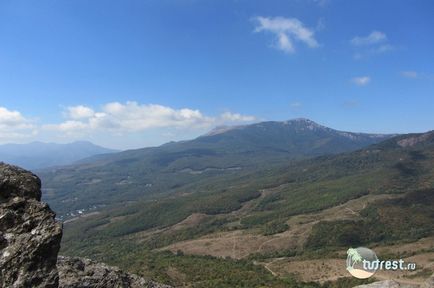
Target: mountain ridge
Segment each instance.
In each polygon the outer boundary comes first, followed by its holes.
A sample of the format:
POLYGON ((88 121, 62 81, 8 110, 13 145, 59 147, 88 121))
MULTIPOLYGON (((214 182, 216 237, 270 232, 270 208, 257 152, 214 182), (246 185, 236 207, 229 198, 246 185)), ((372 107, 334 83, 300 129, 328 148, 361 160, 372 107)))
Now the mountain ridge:
POLYGON ((356 132, 352 132, 334 129, 323 125, 316 122, 310 119, 301 117, 302 118, 296 118, 287 120, 279 121, 265 121, 244 125, 226 125, 218 126, 212 129, 208 132, 203 135, 199 136, 200 137, 212 136, 224 133, 232 130, 241 129, 251 126, 260 125, 264 123, 271 123, 276 124, 289 125, 300 124, 305 126, 306 128, 311 130, 316 129, 320 129, 342 133, 343 135, 347 134, 351 134, 364 135, 374 137, 383 137, 389 135, 395 136, 399 133, 390 133, 392 134, 384 133, 376 133, 356 132))
POLYGON ((288 161, 356 150, 392 137, 392 135, 383 135, 375 136, 357 133, 342 132, 322 126, 310 120, 293 120, 283 122, 269 121, 247 125, 208 136, 204 135, 191 140, 167 143, 160 146, 130 150, 87 158, 74 165, 38 171, 45 184, 45 198, 61 216, 72 211, 82 211, 124 201, 135 201, 139 198, 161 195, 174 192, 191 183, 205 182, 223 175, 235 176, 282 164, 288 161))

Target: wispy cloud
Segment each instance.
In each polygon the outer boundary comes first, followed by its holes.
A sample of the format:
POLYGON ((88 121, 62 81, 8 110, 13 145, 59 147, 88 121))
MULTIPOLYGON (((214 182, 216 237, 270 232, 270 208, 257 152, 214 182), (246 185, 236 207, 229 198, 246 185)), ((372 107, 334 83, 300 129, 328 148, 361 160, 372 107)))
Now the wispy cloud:
POLYGON ((434 74, 427 73, 414 71, 412 70, 409 70, 405 71, 401 71, 400 74, 402 77, 410 79, 428 80, 433 81, 434 79, 434 74))
POLYGON ((416 71, 403 71, 400 73, 402 77, 409 78, 418 78, 419 75, 418 74, 416 71))
POLYGON ((314 3, 321 7, 323 7, 327 6, 330 2, 330 0, 312 0, 314 3))
POLYGON ((4 107, 0 107, 0 141, 12 141, 18 139, 26 138, 30 137, 34 135, 38 132, 33 120, 24 116, 18 111, 8 109, 4 107))
POLYGON ((387 37, 385 33, 378 31, 372 31, 369 35, 365 36, 357 36, 355 37, 350 41, 352 45, 357 46, 363 46, 376 44, 381 43, 383 43, 387 41, 387 37))
POLYGON ((351 82, 356 85, 359 86, 365 86, 369 84, 371 80, 372 79, 368 76, 361 76, 359 77, 355 77, 351 79, 351 82))
POLYGON ((68 119, 62 123, 45 125, 44 128, 48 130, 61 132, 70 135, 99 132, 110 133, 117 135, 139 132, 150 129, 161 128, 196 129, 202 129, 226 123, 241 122, 250 122, 256 119, 254 116, 244 115, 237 113, 226 112, 217 117, 206 116, 200 110, 187 108, 178 109, 156 104, 141 104, 131 101, 124 103, 114 102, 106 104, 98 111, 83 105, 68 107, 64 113, 68 119))
POLYGON ((317 31, 321 31, 325 29, 326 29, 326 24, 324 18, 319 18, 317 22, 317 24, 315 30, 317 31))
POLYGON ((275 39, 273 46, 277 49, 284 51, 286 53, 293 53, 296 51, 295 46, 295 42, 300 42, 306 45, 311 48, 315 48, 319 46, 317 41, 314 36, 314 31, 308 28, 299 20, 295 18, 274 17, 264 17, 261 16, 253 18, 257 24, 254 31, 257 32, 268 32, 274 35, 275 39))
POLYGON ((381 45, 371 50, 371 52, 378 53, 383 53, 394 50, 396 48, 393 45, 389 44, 385 44, 381 45))
POLYGON ((343 106, 348 109, 352 109, 356 108, 360 106, 360 103, 358 101, 354 100, 348 100, 343 103, 343 106))
POLYGON ((372 55, 376 54, 380 54, 394 50, 395 48, 391 43, 390 45, 387 35, 383 32, 375 30, 366 36, 356 36, 351 39, 350 43, 356 50, 354 57, 356 59, 360 59, 372 55))
POLYGON ((298 101, 295 101, 290 103, 290 107, 294 109, 297 109, 302 107, 302 103, 298 101))

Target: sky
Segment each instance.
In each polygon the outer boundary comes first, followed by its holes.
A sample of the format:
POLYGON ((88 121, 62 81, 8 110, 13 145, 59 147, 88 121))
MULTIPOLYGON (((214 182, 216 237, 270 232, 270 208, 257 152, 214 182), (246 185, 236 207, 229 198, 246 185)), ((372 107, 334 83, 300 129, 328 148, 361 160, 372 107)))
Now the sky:
POLYGON ((334 129, 357 132, 388 133, 425 132, 434 128, 434 1, 300 0, 75 0, 42 0, 38 1, 4 0, 0 2, 0 143, 24 143, 35 141, 64 143, 79 140, 87 140, 111 148, 124 149, 154 146, 167 142, 194 138, 219 125, 241 125, 262 121, 278 121, 304 117, 334 129))

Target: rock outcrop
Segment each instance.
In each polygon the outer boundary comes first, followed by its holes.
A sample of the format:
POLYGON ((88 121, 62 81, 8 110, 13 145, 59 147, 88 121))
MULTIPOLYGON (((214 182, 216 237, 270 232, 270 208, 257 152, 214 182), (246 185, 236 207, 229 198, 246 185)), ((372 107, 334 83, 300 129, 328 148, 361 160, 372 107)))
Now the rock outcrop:
POLYGON ((41 182, 37 176, 20 168, 0 163, 0 287, 58 287, 58 275, 56 264, 62 233, 62 225, 55 221, 55 215, 46 204, 40 203, 41 193, 41 182))
POLYGON ((171 288, 168 286, 146 280, 136 275, 123 272, 117 268, 85 259, 58 256, 62 234, 62 224, 56 221, 54 212, 45 204, 40 202, 41 196, 41 183, 39 178, 30 172, 14 166, 0 163, 0 288, 42 287, 53 288, 59 287, 72 288, 84 287, 93 288, 109 288, 113 287, 126 288, 137 288, 141 287, 154 288, 171 288))
POLYGON ((146 280, 136 275, 132 274, 126 273, 115 267, 108 266, 91 260, 73 257, 74 258, 69 257, 59 256, 57 265, 60 277, 60 287, 65 288, 99 287, 124 287, 139 288, 143 287, 154 288, 169 288, 172 287, 146 280))
MULTIPOLYGON (((392 280, 387 280, 383 281, 375 282, 374 283, 363 285, 357 286, 354 288, 399 288, 403 287, 397 282, 392 280)), ((413 285, 412 287, 414 287, 413 285)))
POLYGON ((27 199, 32 199, 40 202, 41 196, 41 181, 37 176, 30 172, 15 166, 10 165, 0 162, 0 203, 6 202, 9 199, 16 197, 27 199))
POLYGON ((423 288, 434 288, 434 274, 420 287, 423 288))
POLYGON ((397 282, 393 280, 387 280, 371 283, 372 284, 360 285, 353 288, 434 288, 434 275, 430 278, 427 281, 421 285, 413 284, 404 284, 397 282))

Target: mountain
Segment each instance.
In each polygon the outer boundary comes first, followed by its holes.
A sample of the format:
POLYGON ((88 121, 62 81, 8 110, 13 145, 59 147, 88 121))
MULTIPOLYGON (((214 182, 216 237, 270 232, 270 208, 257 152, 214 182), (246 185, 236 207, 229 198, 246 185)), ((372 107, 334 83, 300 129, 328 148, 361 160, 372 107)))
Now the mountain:
POLYGON ((205 135, 194 140, 198 144, 210 146, 214 145, 215 149, 224 149, 241 153, 247 153, 264 152, 280 154, 280 153, 289 154, 294 158, 309 157, 313 156, 354 150, 383 140, 391 136, 391 135, 357 133, 338 131, 318 124, 308 119, 301 118, 282 122, 276 122, 272 121, 243 126, 225 127, 219 127, 205 135))
POLYGON ((67 144, 46 143, 40 142, 34 142, 26 144, 6 144, 0 145, 0 161, 20 166, 29 169, 40 169, 54 166, 58 166, 71 164, 77 161, 94 155, 101 154, 112 153, 117 151, 92 144, 92 143, 84 141, 80 141, 67 144))
POLYGON ((222 176, 234 177, 297 159, 344 152, 355 150, 391 137, 391 135, 382 135, 344 132, 325 127, 307 119, 296 119, 283 122, 264 122, 243 126, 238 126, 215 130, 194 140, 168 143, 159 147, 139 149, 92 157, 81 161, 78 165, 49 169, 37 172, 44 182, 45 189, 44 198, 62 218, 116 203, 132 201, 152 196, 158 197, 180 191, 193 183, 205 183, 222 176))
MULTIPOLYGON (((434 233, 434 131, 429 133, 400 135, 354 151, 280 162, 275 165, 262 164, 261 169, 243 169, 230 172, 210 171, 195 175, 203 178, 173 188, 170 194, 155 199, 139 198, 131 202, 108 206, 98 212, 66 222, 62 248, 64 253, 96 258, 138 273, 144 271, 177 287, 258 287, 258 282, 264 287, 352 287, 361 283, 350 277, 343 264, 348 247, 373 247, 381 259, 403 259, 407 262, 418 261, 418 271, 398 273, 393 280, 423 283, 433 272, 429 262, 421 259, 431 259, 434 233), (215 173, 213 177, 202 177, 207 173, 215 173), (294 281, 325 283, 298 283, 294 281)), ((166 181, 177 177, 176 173, 166 171, 166 181)))

